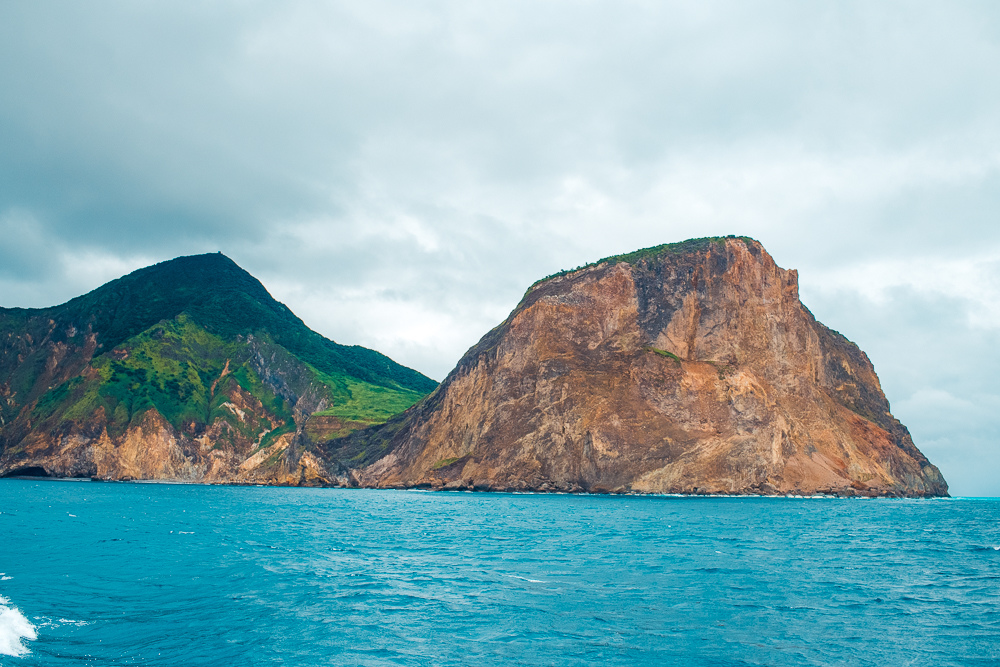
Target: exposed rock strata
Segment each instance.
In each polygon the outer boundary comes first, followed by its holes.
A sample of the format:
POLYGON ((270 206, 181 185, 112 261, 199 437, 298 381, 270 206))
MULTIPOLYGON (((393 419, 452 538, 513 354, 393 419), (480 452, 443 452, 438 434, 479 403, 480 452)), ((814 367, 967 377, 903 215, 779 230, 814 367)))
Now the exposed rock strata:
POLYGON ((916 449, 906 428, 892 416, 871 362, 855 344, 816 321, 799 300, 796 271, 779 268, 759 243, 747 238, 690 241, 607 261, 537 283, 510 316, 469 351, 435 393, 381 427, 357 432, 327 445, 328 458, 371 462, 350 472, 353 484, 378 487, 609 492, 814 494, 920 496, 947 495, 947 485, 938 470, 916 449))
MULTIPOLYGON (((14 421, 9 432, 27 434, 7 444, 0 458, 0 476, 17 475, 86 478, 107 480, 153 480, 185 482, 323 486, 347 482, 328 472, 327 465, 312 453, 313 441, 307 430, 314 412, 326 406, 314 379, 304 372, 302 364, 280 348, 251 338, 247 341, 248 365, 260 373, 263 383, 291 407, 292 419, 269 410, 261 401, 226 374, 230 362, 211 385, 212 400, 223 414, 205 425, 191 424, 189 430, 172 425, 153 407, 134 417, 124 429, 116 429, 102 408, 82 418, 60 420, 36 425, 14 421), (280 430, 278 437, 267 436, 280 430)), ((317 416, 321 424, 336 419, 317 416)))
POLYGON ((220 253, 179 258, 139 270, 59 306, 42 309, 0 308, 0 476, 29 475, 208 482, 314 485, 344 483, 315 452, 315 443, 382 421, 428 393, 437 383, 373 350, 338 344, 317 334, 269 295, 261 283, 220 253))

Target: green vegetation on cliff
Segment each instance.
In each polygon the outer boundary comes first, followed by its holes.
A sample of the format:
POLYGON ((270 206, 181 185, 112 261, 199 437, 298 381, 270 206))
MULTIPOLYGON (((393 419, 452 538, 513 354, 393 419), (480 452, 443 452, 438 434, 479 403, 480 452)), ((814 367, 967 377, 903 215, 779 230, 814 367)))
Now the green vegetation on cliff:
POLYGON ((173 320, 162 322, 124 342, 112 352, 95 358, 87 371, 43 394, 32 414, 34 423, 49 424, 65 421, 85 422, 97 414, 105 415, 109 436, 119 436, 148 410, 155 409, 179 432, 193 435, 204 430, 205 426, 221 419, 231 427, 226 432, 234 431, 254 440, 259 433, 292 422, 292 412, 286 401, 264 384, 246 361, 247 355, 237 342, 227 342, 194 323, 187 315, 182 314, 173 320), (241 420, 227 404, 237 387, 260 402, 264 414, 272 415, 278 423, 268 419, 241 420))
POLYGON ((594 266, 606 263, 615 264, 622 262, 632 264, 670 254, 677 254, 703 251, 713 245, 721 244, 730 239, 736 239, 748 242, 754 241, 750 237, 730 235, 731 236, 694 238, 679 242, 663 244, 617 255, 613 255, 572 269, 567 269, 559 271, 535 282, 530 289, 551 279, 563 276, 594 266))
POLYGON ((42 309, 2 309, 0 315, 11 320, 1 331, 22 328, 27 317, 54 321, 57 332, 72 325, 81 333, 88 327, 98 334, 98 341, 107 351, 163 320, 171 320, 184 312, 194 322, 223 339, 264 331, 292 354, 325 373, 341 373, 377 385, 395 387, 426 393, 436 387, 436 382, 411 369, 398 364, 379 352, 359 346, 340 345, 311 330, 283 304, 273 299, 261 283, 226 256, 216 253, 178 258, 138 270, 59 306, 42 309))
POLYGON ((435 382, 373 350, 339 344, 312 331, 285 306, 272 298, 261 283, 220 253, 174 259, 137 271, 59 306, 42 309, 0 309, 0 451, 16 445, 38 428, 53 433, 75 428, 104 429, 116 439, 153 409, 183 437, 198 438, 210 434, 211 446, 265 447, 282 433, 294 431, 314 414, 340 419, 340 432, 382 422, 413 404, 437 386, 435 382))

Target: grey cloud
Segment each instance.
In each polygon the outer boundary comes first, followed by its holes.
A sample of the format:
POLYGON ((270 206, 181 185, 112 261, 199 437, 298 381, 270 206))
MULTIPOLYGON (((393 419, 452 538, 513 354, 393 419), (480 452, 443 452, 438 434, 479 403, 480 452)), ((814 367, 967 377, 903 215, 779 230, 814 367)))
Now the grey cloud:
POLYGON ((46 231, 39 221, 28 212, 15 209, 0 212, 0 238, 5 239, 0 247, 0 279, 22 282, 43 280, 53 269, 58 269, 51 255, 46 231))

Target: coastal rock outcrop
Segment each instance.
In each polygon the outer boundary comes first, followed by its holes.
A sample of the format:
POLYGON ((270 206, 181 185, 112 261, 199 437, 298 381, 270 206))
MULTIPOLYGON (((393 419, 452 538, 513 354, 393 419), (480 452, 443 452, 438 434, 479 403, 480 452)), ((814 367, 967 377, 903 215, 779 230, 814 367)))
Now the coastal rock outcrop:
POLYGON ((436 391, 389 422, 328 442, 323 449, 330 460, 357 462, 349 472, 351 485, 455 489, 718 494, 809 494, 919 496, 947 496, 947 485, 937 468, 915 447, 906 428, 892 416, 871 361, 854 343, 818 322, 799 300, 796 271, 779 268, 757 240, 739 237, 694 240, 647 249, 553 276, 532 286, 509 317, 472 347, 436 391))
POLYGON ((261 283, 220 253, 179 258, 139 270, 59 306, 42 309, 0 309, 0 476, 20 475, 226 483, 325 485, 343 483, 313 451, 315 442, 379 423, 409 406, 435 388, 436 382, 370 349, 338 344, 315 333, 268 293, 261 283))

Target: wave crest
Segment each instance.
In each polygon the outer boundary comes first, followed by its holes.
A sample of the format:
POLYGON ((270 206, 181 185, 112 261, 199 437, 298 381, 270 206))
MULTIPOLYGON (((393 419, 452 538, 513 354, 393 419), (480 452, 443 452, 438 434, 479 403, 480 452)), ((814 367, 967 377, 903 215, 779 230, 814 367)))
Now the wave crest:
POLYGON ((7 605, 11 602, 0 595, 0 655, 17 656, 23 656, 31 651, 24 644, 25 640, 32 641, 38 638, 35 628, 21 612, 15 607, 7 605))

